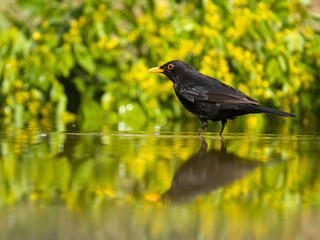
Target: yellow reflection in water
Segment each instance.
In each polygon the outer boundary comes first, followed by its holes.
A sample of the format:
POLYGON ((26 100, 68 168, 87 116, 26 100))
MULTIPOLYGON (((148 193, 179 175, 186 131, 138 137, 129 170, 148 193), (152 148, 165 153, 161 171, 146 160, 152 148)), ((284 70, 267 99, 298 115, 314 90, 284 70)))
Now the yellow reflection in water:
MULTIPOLYGON (((216 238, 243 239, 247 236, 252 239, 269 238, 270 231, 282 239, 292 238, 293 233, 309 231, 306 223, 315 216, 310 217, 311 209, 319 213, 320 204, 319 139, 302 136, 260 135, 247 136, 227 135, 222 143, 219 139, 207 137, 205 140, 194 136, 169 134, 147 135, 133 132, 120 134, 116 132, 94 133, 73 133, 53 132, 51 127, 32 122, 25 129, 9 127, 2 129, 0 140, 0 212, 18 206, 22 207, 33 206, 49 210, 56 206, 66 207, 69 212, 78 212, 79 221, 89 221, 94 218, 95 227, 102 231, 105 221, 112 225, 112 220, 123 222, 130 217, 133 223, 140 224, 136 231, 148 228, 151 237, 169 237, 173 231, 180 236, 196 236, 203 239, 216 238), (302 223, 293 229, 299 218, 303 218, 302 223), (89 213, 90 217, 86 220, 83 214, 89 213)), ((113 227, 121 231, 118 224, 114 223, 113 227)), ((319 219, 319 214, 314 217, 319 219)))

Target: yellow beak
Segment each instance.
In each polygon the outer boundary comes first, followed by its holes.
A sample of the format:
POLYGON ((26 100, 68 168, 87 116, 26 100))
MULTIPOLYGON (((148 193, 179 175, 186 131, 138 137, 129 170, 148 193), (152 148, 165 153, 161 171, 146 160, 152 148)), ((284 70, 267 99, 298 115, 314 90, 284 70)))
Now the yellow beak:
POLYGON ((147 70, 148 72, 157 73, 161 73, 165 71, 159 67, 155 67, 147 70))

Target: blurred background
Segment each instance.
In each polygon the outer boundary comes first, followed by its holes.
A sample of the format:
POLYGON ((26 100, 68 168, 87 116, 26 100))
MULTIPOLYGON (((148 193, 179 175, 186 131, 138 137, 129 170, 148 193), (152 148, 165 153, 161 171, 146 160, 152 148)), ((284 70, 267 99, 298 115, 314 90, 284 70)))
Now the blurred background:
POLYGON ((0 239, 20 240, 49 239, 91 239, 95 240, 116 239, 285 239, 319 239, 320 205, 320 126, 319 122, 320 110, 320 0, 230 0, 226 1, 140 0, 1 0, 0 13, 0 239), (198 119, 186 111, 175 97, 171 81, 164 76, 148 73, 148 69, 176 59, 186 61, 202 72, 237 88, 266 106, 294 113, 298 118, 281 118, 264 114, 243 116, 229 122, 224 132, 224 141, 217 139, 220 123, 210 124, 202 139, 195 136, 201 126, 198 119))
MULTIPOLYGON (((318 129, 318 118, 320 111, 320 99, 318 95, 320 88, 320 3, 315 0, 266 0, 200 1, 164 0, 159 1, 147 0, 124 0, 114 1, 92 0, 2 0, 0 12, 0 116, 9 124, 13 122, 20 126, 27 122, 40 120, 45 122, 60 121, 64 123, 77 121, 82 129, 99 130, 104 123, 116 123, 121 122, 136 129, 144 129, 150 126, 165 126, 174 122, 190 123, 192 131, 197 131, 200 125, 197 119, 186 111, 175 97, 171 82, 166 77, 148 73, 147 68, 158 66, 170 60, 185 60, 203 73, 219 79, 225 83, 237 88, 257 100, 263 105, 295 113, 299 119, 280 121, 283 127, 287 127, 297 133, 303 129, 318 129)), ((234 124, 247 127, 258 131, 269 125, 268 117, 251 115, 237 119, 234 124)))

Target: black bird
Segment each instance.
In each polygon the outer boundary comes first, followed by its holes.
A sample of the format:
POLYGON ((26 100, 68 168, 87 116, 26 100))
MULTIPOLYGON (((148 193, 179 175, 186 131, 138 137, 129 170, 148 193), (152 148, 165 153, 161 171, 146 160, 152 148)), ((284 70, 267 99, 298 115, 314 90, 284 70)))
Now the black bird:
POLYGON ((203 128, 196 134, 199 135, 208 127, 208 120, 217 121, 221 121, 222 125, 220 133, 220 137, 222 137, 222 133, 226 124, 228 119, 232 119, 241 115, 256 113, 267 113, 287 117, 296 117, 296 115, 278 110, 261 106, 258 105, 258 102, 240 91, 214 78, 202 74, 190 65, 180 60, 177 60, 168 62, 161 66, 149 69, 148 72, 159 73, 163 73, 172 81, 175 92, 178 98, 185 108, 199 118, 203 128))
POLYGON ((203 138, 201 147, 198 153, 192 156, 181 165, 177 171, 176 171, 172 180, 171 188, 164 193, 161 198, 167 204, 180 203, 188 201, 201 194, 207 193, 228 185, 241 179, 252 172, 258 167, 264 165, 256 161, 249 161, 246 159, 241 158, 231 153, 227 153, 224 145, 222 141, 221 151, 213 149, 207 152, 207 142, 203 138))

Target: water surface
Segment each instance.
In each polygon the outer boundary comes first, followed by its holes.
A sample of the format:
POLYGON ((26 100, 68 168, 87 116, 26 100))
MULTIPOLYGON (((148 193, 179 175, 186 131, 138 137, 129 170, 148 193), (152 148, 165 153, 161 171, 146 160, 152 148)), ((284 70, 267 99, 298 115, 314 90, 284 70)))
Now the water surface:
POLYGON ((222 142, 215 133, 206 133, 202 139, 193 133, 162 131, 156 128, 152 131, 110 130, 100 132, 56 131, 49 127, 30 126, 25 128, 2 127, 0 134, 0 239, 121 239, 318 239, 320 232, 320 137, 315 135, 269 134, 226 134, 222 142))

